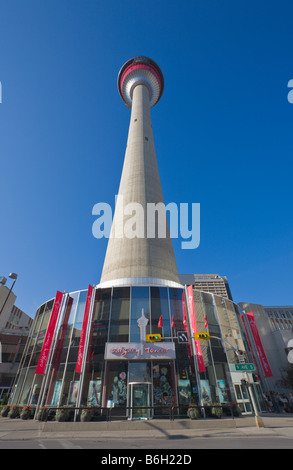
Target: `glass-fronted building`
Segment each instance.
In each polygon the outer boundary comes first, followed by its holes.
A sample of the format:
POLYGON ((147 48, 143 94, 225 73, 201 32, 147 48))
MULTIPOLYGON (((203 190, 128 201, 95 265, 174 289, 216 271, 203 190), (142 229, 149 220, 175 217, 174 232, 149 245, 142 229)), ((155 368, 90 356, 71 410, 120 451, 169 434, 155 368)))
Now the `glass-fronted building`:
MULTIPOLYGON (((130 418, 151 418, 162 412, 162 406, 173 405, 175 411, 191 404, 210 405, 215 403, 230 404, 237 401, 243 413, 252 411, 245 387, 241 385, 241 374, 235 372, 235 364, 239 362, 235 350, 240 351, 246 362, 252 362, 239 317, 240 312, 237 304, 225 298, 192 289, 193 299, 186 289, 145 285, 104 288, 94 287, 89 302, 87 289, 63 295, 53 331, 52 322, 54 299, 47 301, 37 310, 33 326, 23 356, 10 399, 10 404, 33 405, 38 410, 40 406, 55 406, 119 408, 130 418), (193 309, 194 308, 197 331, 208 331, 213 338, 209 341, 196 342, 193 338, 194 326, 193 309), (161 342, 145 342, 146 334, 161 334, 161 342), (139 416, 135 416, 132 407, 151 407, 142 409, 139 416), (47 343, 49 329, 51 333, 51 342, 47 343), (43 359, 43 371, 37 369, 43 359), (225 344, 216 338, 226 339, 225 344)), ((256 395, 261 402, 261 391, 256 387, 256 395)))

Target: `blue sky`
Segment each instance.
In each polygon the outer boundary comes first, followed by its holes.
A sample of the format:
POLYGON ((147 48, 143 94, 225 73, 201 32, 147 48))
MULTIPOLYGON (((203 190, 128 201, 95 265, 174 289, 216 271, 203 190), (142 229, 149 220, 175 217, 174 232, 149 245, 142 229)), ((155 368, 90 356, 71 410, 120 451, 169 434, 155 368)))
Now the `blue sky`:
POLYGON ((165 77, 165 89, 161 101, 152 110, 154 136, 165 202, 199 202, 201 206, 201 244, 196 250, 181 250, 180 240, 173 240, 179 273, 219 273, 228 277, 234 300, 272 305, 292 305, 293 228, 292 211, 293 104, 288 103, 288 81, 293 78, 293 5, 291 1, 194 0, 190 1, 156 0, 142 1, 83 0, 0 0, 0 79, 2 86, 2 102, 0 106, 0 177, 1 185, 0 276, 15 272, 20 276, 15 285, 16 304, 32 317, 40 304, 54 296, 57 290, 75 291, 99 282, 107 243, 107 239, 97 240, 92 236, 92 208, 96 202, 107 202, 114 206, 114 197, 118 190, 126 144, 130 113, 121 100, 117 90, 117 74, 125 61, 136 55, 148 55, 159 64, 165 77))

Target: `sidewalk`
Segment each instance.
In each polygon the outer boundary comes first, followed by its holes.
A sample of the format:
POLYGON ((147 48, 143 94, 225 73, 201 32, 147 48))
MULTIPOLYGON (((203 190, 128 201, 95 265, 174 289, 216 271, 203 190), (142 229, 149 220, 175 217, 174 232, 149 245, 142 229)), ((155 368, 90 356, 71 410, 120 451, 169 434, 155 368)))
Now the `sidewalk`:
POLYGON ((195 421, 191 420, 177 420, 173 421, 165 420, 96 422, 80 423, 66 422, 62 423, 54 422, 42 422, 31 420, 12 419, 0 417, 0 441, 25 440, 48 439, 96 439, 104 439, 158 438, 167 439, 175 436, 192 437, 219 436, 223 437, 236 436, 285 436, 293 439, 293 415, 262 414, 264 428, 256 427, 254 417, 248 416, 232 419, 211 419, 195 421))

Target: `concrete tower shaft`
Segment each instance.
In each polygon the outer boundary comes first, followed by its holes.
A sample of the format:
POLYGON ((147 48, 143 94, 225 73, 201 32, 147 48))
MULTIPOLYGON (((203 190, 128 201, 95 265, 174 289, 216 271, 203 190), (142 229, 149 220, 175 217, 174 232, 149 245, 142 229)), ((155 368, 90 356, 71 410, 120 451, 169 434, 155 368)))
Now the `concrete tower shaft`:
POLYGON ((147 69, 143 68, 142 58, 140 58, 139 68, 134 68, 128 63, 128 73, 125 73, 125 67, 120 70, 118 81, 119 91, 126 104, 131 106, 131 114, 127 145, 116 207, 101 278, 100 286, 145 284, 164 285, 178 287, 180 283, 171 239, 165 209, 164 214, 167 229, 165 238, 159 238, 156 226, 155 238, 147 238, 147 203, 164 203, 155 150, 151 121, 150 106, 158 101, 161 95, 163 80, 155 68, 153 73, 151 67, 146 63, 147 69), (125 231, 121 230, 133 214, 124 214, 125 207, 137 202, 143 209, 143 232, 132 238, 125 236, 125 231), (123 208, 118 202, 123 198, 123 208), (144 80, 144 69, 147 73, 144 80), (160 79, 160 87, 156 87, 160 79))

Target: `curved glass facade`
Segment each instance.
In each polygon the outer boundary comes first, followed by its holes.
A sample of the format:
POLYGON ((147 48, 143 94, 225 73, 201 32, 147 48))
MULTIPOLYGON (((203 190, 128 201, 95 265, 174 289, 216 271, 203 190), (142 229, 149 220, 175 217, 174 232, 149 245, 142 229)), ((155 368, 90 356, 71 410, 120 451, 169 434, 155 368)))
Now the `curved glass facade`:
POLYGON ((233 347, 243 352, 245 362, 251 362, 240 321, 238 306, 231 301, 218 296, 193 289, 193 301, 197 331, 208 331, 212 336, 221 337, 229 342, 224 344, 216 338, 200 342, 202 359, 201 367, 198 362, 194 343, 179 343, 178 332, 186 332, 191 339, 192 323, 189 300, 184 289, 165 287, 143 286, 124 286, 126 287, 94 288, 88 313, 88 323, 84 321, 88 294, 87 290, 64 294, 43 374, 36 373, 54 304, 54 299, 49 300, 37 310, 34 322, 25 350, 10 400, 11 404, 43 406, 67 406, 82 407, 86 406, 115 407, 149 406, 153 408, 149 417, 156 416, 156 408, 162 405, 187 406, 193 403, 207 405, 215 403, 229 404, 236 401, 238 394, 232 379, 231 364, 239 363, 233 347), (160 343, 146 343, 144 334, 158 334, 163 337, 160 343), (76 366, 82 350, 81 367, 76 366))

